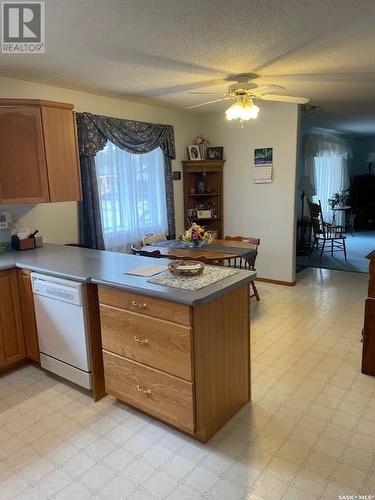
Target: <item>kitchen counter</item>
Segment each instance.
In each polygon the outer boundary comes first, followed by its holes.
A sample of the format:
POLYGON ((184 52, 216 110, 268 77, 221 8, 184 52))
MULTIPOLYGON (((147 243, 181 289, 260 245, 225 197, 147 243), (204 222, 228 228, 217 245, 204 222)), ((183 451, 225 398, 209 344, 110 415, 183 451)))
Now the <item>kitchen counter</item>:
MULTIPOLYGON (((127 271, 142 265, 150 263, 150 258, 112 252, 79 248, 60 245, 47 244, 42 248, 24 251, 14 251, 0 255, 0 270, 10 269, 16 267, 81 282, 90 282, 99 285, 107 286, 160 298, 189 305, 194 305, 209 301, 249 282, 255 278, 256 273, 243 270, 239 270, 236 274, 206 287, 195 291, 182 290, 161 285, 148 283, 148 278, 123 274, 127 271)), ((158 259, 157 264, 169 263, 169 259, 158 259)))

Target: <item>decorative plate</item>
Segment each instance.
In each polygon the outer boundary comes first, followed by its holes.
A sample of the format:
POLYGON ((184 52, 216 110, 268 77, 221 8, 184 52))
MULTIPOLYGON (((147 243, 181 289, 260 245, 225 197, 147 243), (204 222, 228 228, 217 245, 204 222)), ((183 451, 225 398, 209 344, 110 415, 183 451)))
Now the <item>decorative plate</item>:
POLYGON ((168 267, 170 272, 178 276, 194 276, 202 274, 205 266, 202 262, 194 260, 178 260, 169 264, 168 267))

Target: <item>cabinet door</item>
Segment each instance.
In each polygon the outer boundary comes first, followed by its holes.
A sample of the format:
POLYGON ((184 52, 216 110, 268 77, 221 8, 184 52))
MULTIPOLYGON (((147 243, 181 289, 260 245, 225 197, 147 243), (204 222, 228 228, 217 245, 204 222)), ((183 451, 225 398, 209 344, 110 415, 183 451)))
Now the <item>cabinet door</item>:
POLYGON ((365 310, 365 320, 363 332, 363 343, 362 366, 362 373, 369 375, 375 376, 375 299, 368 298, 366 301, 365 310))
POLYGON ((40 109, 35 107, 0 107, 0 200, 1 204, 49 202, 49 195, 47 175, 40 109))
POLYGON ((81 184, 74 113, 70 109, 66 109, 54 107, 42 107, 42 115, 49 184, 51 202, 74 201, 79 201, 81 198, 81 184))
POLYGON ((16 270, 0 271, 0 363, 0 367, 2 368, 25 359, 25 348, 23 335, 18 293, 17 278, 16 270))
POLYGON ((21 314, 23 326, 23 331, 25 340, 26 354, 27 357, 37 362, 40 362, 39 348, 36 322, 34 308, 34 303, 31 280, 31 274, 29 270, 17 269, 19 292, 21 301, 20 305, 21 309, 21 314))

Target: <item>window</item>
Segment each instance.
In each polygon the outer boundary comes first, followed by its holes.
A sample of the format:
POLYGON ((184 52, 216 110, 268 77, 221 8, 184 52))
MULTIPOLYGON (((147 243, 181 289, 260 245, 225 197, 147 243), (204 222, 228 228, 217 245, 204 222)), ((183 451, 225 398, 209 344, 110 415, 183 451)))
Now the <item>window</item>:
POLYGON ((164 164, 164 156, 160 147, 146 154, 135 154, 129 153, 108 141, 104 149, 97 153, 95 161, 99 192, 102 225, 105 248, 111 250, 125 250, 127 246, 140 240, 146 233, 168 233, 164 164))
MULTIPOLYGON (((348 189, 349 183, 348 170, 346 160, 342 155, 332 153, 328 153, 314 158, 315 173, 316 179, 316 195, 313 200, 317 202, 320 200, 322 205, 323 216, 326 222, 331 222, 332 218, 332 212, 327 201, 336 193, 348 189)), ((343 214, 336 214, 336 224, 343 224, 343 214)))

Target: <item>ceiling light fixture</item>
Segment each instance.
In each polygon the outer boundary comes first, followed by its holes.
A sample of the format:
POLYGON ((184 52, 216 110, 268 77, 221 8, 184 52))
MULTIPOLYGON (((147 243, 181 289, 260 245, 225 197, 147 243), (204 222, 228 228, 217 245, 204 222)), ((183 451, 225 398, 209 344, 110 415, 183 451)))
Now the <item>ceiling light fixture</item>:
POLYGON ((257 119, 259 112, 259 107, 255 105, 251 98, 252 97, 244 96, 235 101, 225 112, 227 120, 240 120, 240 122, 247 121, 251 119, 257 119))

